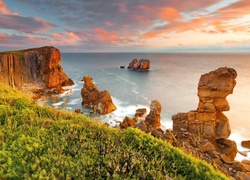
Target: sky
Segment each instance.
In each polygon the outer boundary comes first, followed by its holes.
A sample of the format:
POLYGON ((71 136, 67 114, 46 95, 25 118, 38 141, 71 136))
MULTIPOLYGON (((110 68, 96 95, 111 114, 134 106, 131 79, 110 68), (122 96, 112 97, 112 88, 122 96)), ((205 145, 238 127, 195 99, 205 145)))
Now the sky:
POLYGON ((177 52, 201 51, 210 52, 249 52, 250 48, 250 0, 59 0, 0 0, 0 51, 4 51, 45 46, 54 46, 58 48, 63 52, 177 52))

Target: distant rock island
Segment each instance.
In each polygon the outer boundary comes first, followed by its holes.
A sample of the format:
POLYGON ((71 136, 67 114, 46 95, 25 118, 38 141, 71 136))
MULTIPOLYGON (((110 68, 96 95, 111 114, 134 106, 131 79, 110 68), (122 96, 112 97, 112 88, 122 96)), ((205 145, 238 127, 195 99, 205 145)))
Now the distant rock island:
POLYGON ((142 59, 138 60, 139 59, 133 59, 132 62, 129 63, 128 69, 133 70, 146 71, 150 69, 150 60, 146 59, 142 59))
POLYGON ((58 88, 60 91, 62 86, 67 86, 74 85, 74 83, 67 75, 63 70, 60 64, 62 59, 60 51, 56 48, 51 46, 46 46, 42 47, 15 51, 1 52, 0 55, 0 78, 1 82, 14 88, 21 89, 29 84, 34 84, 39 85, 45 89, 58 88))

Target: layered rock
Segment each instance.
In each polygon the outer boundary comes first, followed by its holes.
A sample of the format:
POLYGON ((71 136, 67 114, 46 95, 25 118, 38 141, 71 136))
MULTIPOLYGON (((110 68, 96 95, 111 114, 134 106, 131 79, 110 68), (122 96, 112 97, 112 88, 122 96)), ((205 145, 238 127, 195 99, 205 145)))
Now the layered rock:
POLYGON ((150 61, 146 59, 142 59, 138 60, 139 59, 133 59, 132 62, 131 61, 128 67, 128 69, 134 70, 138 70, 145 71, 150 69, 150 61))
POLYGON ((237 72, 233 69, 224 67, 208 73, 201 76, 198 86, 198 92, 199 102, 197 110, 194 110, 187 113, 179 113, 172 116, 173 124, 173 130, 175 134, 181 134, 186 131, 188 131, 204 138, 228 138, 231 132, 230 125, 227 117, 223 113, 223 111, 228 111, 230 108, 229 104, 226 98, 228 95, 233 93, 233 89, 236 84, 235 78, 237 77, 237 72))
POLYGON ((116 110, 116 106, 114 105, 111 97, 109 92, 105 90, 100 92, 96 86, 93 82, 91 77, 88 75, 87 75, 81 80, 85 82, 84 83, 83 87, 81 90, 82 101, 82 105, 87 106, 87 108, 91 109, 98 113, 102 115, 105 114, 107 114, 115 110, 116 110))
POLYGON ((145 123, 148 125, 152 126, 153 128, 157 128, 161 125, 160 121, 161 117, 160 118, 161 109, 161 105, 160 101, 156 100, 152 100, 154 101, 151 101, 150 109, 150 113, 146 116, 145 123))
POLYGON ((233 161, 238 151, 236 143, 233 141, 225 138, 228 138, 231 132, 229 121, 227 117, 223 113, 223 111, 228 111, 230 108, 229 104, 226 98, 228 95, 233 93, 233 90, 236 84, 236 80, 237 74, 235 70, 231 68, 224 67, 208 73, 201 76, 198 85, 198 93, 199 101, 197 110, 190 111, 187 113, 179 113, 172 116, 173 124, 173 130, 174 134, 178 137, 184 137, 187 132, 195 135, 202 139, 209 139, 212 145, 214 150, 219 153, 220 159, 225 163, 229 163, 233 161))
POLYGON ((45 47, 36 48, 16 51, 6 52, 0 53, 0 78, 1 82, 14 88, 20 89, 25 84, 34 83, 42 85, 46 88, 57 88, 57 87, 73 85, 74 83, 67 75, 63 70, 60 64, 61 62, 61 56, 60 52, 57 48, 45 46, 45 47))

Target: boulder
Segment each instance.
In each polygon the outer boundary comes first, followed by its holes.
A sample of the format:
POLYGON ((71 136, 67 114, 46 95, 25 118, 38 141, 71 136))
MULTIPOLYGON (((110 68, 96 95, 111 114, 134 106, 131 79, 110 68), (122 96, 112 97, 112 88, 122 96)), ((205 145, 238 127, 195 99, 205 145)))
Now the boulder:
POLYGON ((230 108, 229 104, 226 98, 228 95, 233 93, 233 90, 236 84, 236 80, 237 74, 235 70, 231 68, 223 67, 214 71, 201 75, 198 85, 198 93, 199 101, 197 109, 191 111, 187 113, 179 113, 172 116, 173 124, 173 130, 175 134, 181 136, 183 133, 182 128, 186 129, 190 132, 200 136, 200 137, 205 138, 211 139, 228 138, 231 133, 231 130, 228 118, 223 114, 223 111, 228 111, 230 108))
POLYGON ((157 128, 161 125, 160 121, 161 117, 160 118, 161 109, 161 105, 160 101, 156 100, 152 100, 154 101, 151 101, 150 110, 149 114, 147 115, 145 119, 145 123, 149 126, 150 124, 153 128, 157 128))
POLYGON ((134 125, 137 121, 137 119, 135 118, 131 118, 127 116, 126 116, 120 124, 120 128, 124 129, 129 127, 133 127, 134 125))
POLYGON ((218 151, 223 156, 221 156, 223 161, 227 163, 232 162, 236 156, 237 152, 238 152, 237 145, 235 142, 235 141, 227 139, 221 138, 220 139, 216 139, 215 141, 216 145, 216 151, 218 151))
POLYGON ((147 112, 146 108, 139 108, 141 109, 137 109, 135 115, 136 118, 143 117, 146 113, 147 112))
POLYGON ((248 148, 250 149, 250 140, 245 140, 247 141, 242 141, 241 144, 243 147, 248 148))
POLYGON ((81 80, 85 82, 84 83, 83 87, 81 90, 82 101, 82 105, 97 112, 102 115, 105 114, 107 114, 115 110, 116 110, 116 106, 114 105, 111 97, 109 92, 105 90, 100 92, 96 86, 93 82, 91 77, 88 75, 87 75, 81 80))
POLYGON ((133 59, 132 62, 129 63, 128 69, 134 70, 138 70, 145 71, 150 69, 150 61, 146 59, 142 59, 138 60, 139 59, 133 59))

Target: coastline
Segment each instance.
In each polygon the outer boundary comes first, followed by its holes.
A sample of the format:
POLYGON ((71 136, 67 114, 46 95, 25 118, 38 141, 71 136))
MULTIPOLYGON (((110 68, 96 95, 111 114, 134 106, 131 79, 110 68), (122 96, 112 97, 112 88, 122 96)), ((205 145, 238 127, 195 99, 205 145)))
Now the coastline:
MULTIPOLYGON (((88 110, 81 109, 84 111, 84 115, 86 115, 96 120, 101 121, 105 123, 108 123, 110 127, 119 127, 120 121, 121 123, 126 116, 133 117, 137 108, 146 108, 148 114, 149 110, 149 104, 148 106, 140 104, 134 105, 129 105, 127 106, 123 104, 123 102, 118 99, 114 97, 112 97, 113 101, 116 105, 117 106, 117 110, 105 115, 100 115, 90 114, 88 110)), ((240 161, 245 160, 243 159, 250 160, 250 149, 245 148, 241 146, 241 141, 247 139, 247 137, 242 135, 244 135, 244 133, 240 132, 235 129, 232 129, 232 132, 228 139, 235 141, 237 145, 238 151, 244 152, 248 152, 248 157, 244 156, 238 152, 236 156, 235 160, 240 161)), ((164 132, 169 129, 172 130, 173 123, 171 119, 165 116, 161 118, 161 125, 160 127, 164 132)), ((48 98, 56 98, 58 97, 63 98, 70 95, 69 91, 66 91, 65 93, 57 95, 51 96, 48 98)), ((64 103, 68 104, 68 103, 64 101, 60 101, 52 104, 50 106, 57 109, 60 109, 60 105, 64 103)), ((38 101, 40 105, 45 105, 46 103, 46 97, 44 98, 44 97, 38 101)), ((72 86, 68 86, 67 88, 71 88, 72 93, 74 93, 74 87, 77 87, 77 84, 76 84, 72 86)), ((73 103, 72 100, 70 104, 73 104, 81 103, 81 99, 78 99, 73 103)), ((68 106, 64 109, 72 112, 76 111, 68 106)), ((145 115, 144 117, 140 118, 140 121, 145 119, 145 115)))

